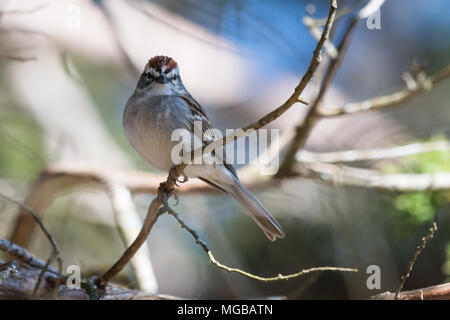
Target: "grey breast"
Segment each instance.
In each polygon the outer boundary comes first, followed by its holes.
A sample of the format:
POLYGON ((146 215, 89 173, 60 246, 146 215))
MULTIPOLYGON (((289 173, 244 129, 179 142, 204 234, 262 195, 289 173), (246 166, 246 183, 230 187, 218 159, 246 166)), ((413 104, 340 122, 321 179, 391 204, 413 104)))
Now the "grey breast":
POLYGON ((183 100, 175 96, 151 96, 136 98, 128 102, 124 118, 124 126, 127 137, 130 143, 142 158, 155 168, 167 171, 173 164, 171 158, 172 149, 177 143, 177 141, 171 141, 172 132, 177 129, 189 129, 190 123, 190 110, 183 100))

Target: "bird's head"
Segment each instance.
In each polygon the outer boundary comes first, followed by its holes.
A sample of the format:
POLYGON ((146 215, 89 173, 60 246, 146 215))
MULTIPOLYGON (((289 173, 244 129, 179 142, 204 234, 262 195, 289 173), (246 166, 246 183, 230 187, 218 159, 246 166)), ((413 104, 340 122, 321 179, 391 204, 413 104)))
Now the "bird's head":
POLYGON ((167 91, 179 89, 181 85, 182 87, 181 80, 179 74, 179 69, 177 64, 174 59, 166 56, 155 56, 148 61, 138 83, 138 89, 150 90, 155 92, 157 94, 159 91, 162 94, 167 91))

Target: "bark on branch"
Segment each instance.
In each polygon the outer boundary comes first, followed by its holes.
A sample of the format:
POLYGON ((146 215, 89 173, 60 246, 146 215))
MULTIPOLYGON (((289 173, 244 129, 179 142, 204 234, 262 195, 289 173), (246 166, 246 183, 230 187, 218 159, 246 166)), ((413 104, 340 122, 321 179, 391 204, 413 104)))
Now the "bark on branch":
MULTIPOLYGON (((445 283, 439 285, 418 289, 411 290, 407 291, 403 291, 398 294, 397 300, 450 300, 450 283, 445 283)), ((388 292, 373 296, 372 295, 371 299, 376 300, 394 300, 396 293, 388 292)))
POLYGON ((4 265, 0 260, 0 300, 9 299, 52 299, 75 300, 90 300, 94 299, 105 300, 168 300, 181 299, 170 295, 149 294, 134 290, 129 289, 118 285, 108 285, 100 291, 93 292, 86 279, 82 279, 81 288, 69 289, 65 282, 58 284, 59 282, 56 274, 52 272, 45 272, 43 278, 42 285, 33 297, 33 292, 42 271, 42 269, 25 265, 11 264, 11 271, 5 269, 1 270, 4 265))

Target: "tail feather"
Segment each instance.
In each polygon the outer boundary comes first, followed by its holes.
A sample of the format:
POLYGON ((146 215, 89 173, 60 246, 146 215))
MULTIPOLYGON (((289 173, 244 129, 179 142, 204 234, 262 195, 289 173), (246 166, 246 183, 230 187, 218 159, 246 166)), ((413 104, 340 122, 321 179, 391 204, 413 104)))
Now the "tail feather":
POLYGON ((282 238, 284 237, 284 232, 282 228, 279 224, 262 205, 248 190, 236 177, 234 183, 231 187, 229 191, 233 196, 246 211, 250 216, 264 232, 268 239, 272 241, 276 240, 277 237, 282 238))

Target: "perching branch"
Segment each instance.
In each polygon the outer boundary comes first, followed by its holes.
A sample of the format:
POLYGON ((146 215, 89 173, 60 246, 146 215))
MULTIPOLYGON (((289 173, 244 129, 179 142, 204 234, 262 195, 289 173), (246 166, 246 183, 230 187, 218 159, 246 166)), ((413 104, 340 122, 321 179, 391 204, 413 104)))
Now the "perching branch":
POLYGON ((160 213, 167 212, 175 218, 182 228, 189 232, 193 236, 197 243, 203 250, 208 256, 211 263, 220 269, 227 271, 231 273, 237 273, 250 278, 261 281, 266 282, 276 281, 283 280, 288 280, 294 278, 300 277, 307 274, 315 272, 324 271, 358 272, 358 270, 354 268, 326 267, 316 267, 302 270, 296 273, 286 275, 278 274, 277 276, 269 277, 263 277, 256 275, 250 273, 245 271, 238 268, 229 267, 217 261, 205 241, 201 239, 197 232, 188 226, 184 221, 179 214, 174 211, 166 205, 160 209, 160 213))
POLYGON ((125 251, 116 263, 101 276, 98 279, 96 283, 99 287, 104 287, 110 280, 113 277, 121 271, 128 263, 142 245, 146 240, 149 234, 159 215, 158 210, 162 204, 162 200, 160 199, 163 195, 164 191, 161 190, 156 198, 152 202, 149 208, 141 230, 138 235, 134 241, 125 251))
MULTIPOLYGON (((46 210, 57 197, 61 194, 80 187, 99 189, 106 192, 111 196, 109 188, 110 184, 119 185, 132 194, 153 194, 157 193, 159 182, 164 179, 163 175, 140 171, 133 171, 91 166, 84 164, 66 164, 64 165, 54 165, 46 168, 34 182, 24 202, 27 206, 32 208, 40 217, 44 216, 46 210)), ((29 243, 35 227, 35 221, 27 212, 21 208, 16 224, 10 237, 10 241, 22 247, 26 248, 29 243)), ((281 181, 271 179, 267 176, 263 178, 252 175, 245 170, 239 170, 241 181, 253 189, 262 189, 277 186, 281 181)), ((188 184, 181 185, 179 189, 185 193, 214 193, 218 190, 213 188, 199 180, 193 180, 188 184)), ((150 285, 151 281, 148 281, 149 286, 142 287, 142 290, 151 292, 152 285, 150 285)), ((130 223, 130 212, 127 212, 127 224, 130 223)), ((128 241, 132 242, 133 235, 130 232, 128 241)), ((144 278, 150 277, 148 270, 144 278)), ((113 210, 118 208, 113 206, 113 210)), ((156 279, 152 281, 156 284, 156 279)))
MULTIPOLYGON (((132 194, 125 186, 110 181, 107 185, 108 193, 116 222, 117 228, 126 248, 133 242, 135 237, 141 226, 142 222, 132 200, 132 194)), ((139 290, 148 293, 156 293, 158 290, 158 286, 151 262, 149 247, 144 245, 142 249, 138 251, 131 261, 131 265, 137 280, 139 290)))
POLYGON ((99 287, 103 287, 113 277, 123 269, 137 251, 148 236, 159 215, 167 212, 175 217, 182 227, 192 234, 196 240, 196 243, 200 245, 208 255, 211 262, 219 268, 231 272, 235 272, 254 279, 267 282, 268 281, 286 280, 304 275, 310 273, 320 271, 338 271, 357 272, 357 269, 332 267, 319 267, 302 270, 296 273, 288 275, 283 275, 279 274, 278 276, 266 278, 255 275, 236 268, 231 268, 224 265, 217 261, 204 241, 200 239, 197 233, 186 225, 179 215, 174 212, 167 204, 167 198, 174 190, 176 180, 173 178, 180 176, 180 165, 172 168, 168 178, 165 183, 161 183, 157 196, 152 202, 150 206, 141 231, 133 243, 124 253, 121 257, 110 269, 97 279, 96 283, 99 287))

